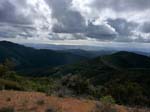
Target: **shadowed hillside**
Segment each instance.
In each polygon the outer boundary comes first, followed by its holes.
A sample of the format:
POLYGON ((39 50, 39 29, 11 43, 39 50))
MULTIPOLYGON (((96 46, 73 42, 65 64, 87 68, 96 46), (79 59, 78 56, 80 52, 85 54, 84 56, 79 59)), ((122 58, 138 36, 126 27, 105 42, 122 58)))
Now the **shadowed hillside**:
POLYGON ((55 66, 67 64, 73 63, 81 60, 85 59, 84 57, 76 55, 69 53, 58 52, 50 50, 38 50, 28 47, 27 47, 20 45, 5 41, 1 41, 0 44, 0 62, 4 62, 6 59, 10 59, 11 60, 15 63, 17 68, 24 68, 22 69, 29 68, 38 68, 43 67, 41 68, 48 66, 55 66))
POLYGON ((150 68, 150 58, 146 56, 142 55, 129 52, 122 52, 124 51, 120 52, 110 55, 102 57, 103 62, 109 66, 115 67, 118 68, 125 68, 123 69, 128 68, 137 68, 135 69, 140 68, 150 68))
MULTIPOLYGON (((67 86, 68 86, 76 91, 79 89, 79 94, 80 92, 83 94, 84 87, 89 88, 85 86, 82 87, 80 84, 87 82, 86 84, 90 83, 95 86, 96 90, 96 92, 94 89, 94 95, 99 97, 109 95, 113 96, 119 104, 140 105, 150 105, 150 103, 148 99, 150 98, 150 91, 149 87, 150 81, 150 58, 145 56, 133 53, 127 52, 119 52, 114 54, 100 57, 86 61, 74 64, 67 66, 58 67, 50 70, 50 74, 54 76, 59 76, 66 77, 64 82, 68 82, 63 84, 67 86), (78 86, 72 86, 72 83, 76 83, 78 86), (81 88, 76 89, 80 85, 81 88), (80 82, 79 85, 78 85, 78 81, 80 82)), ((84 93, 88 93, 87 91, 84 93)), ((91 89, 88 90, 91 91, 91 89)))

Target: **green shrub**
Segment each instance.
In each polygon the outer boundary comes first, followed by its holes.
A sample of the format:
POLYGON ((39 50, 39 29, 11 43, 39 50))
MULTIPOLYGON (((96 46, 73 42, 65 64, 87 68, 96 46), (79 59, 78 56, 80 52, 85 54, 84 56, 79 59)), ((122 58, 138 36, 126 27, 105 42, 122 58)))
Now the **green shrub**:
POLYGON ((111 96, 105 96, 101 98, 100 97, 100 101, 103 103, 108 104, 115 104, 115 99, 111 96))
POLYGON ((16 82, 8 80, 2 79, 0 79, 0 89, 11 89, 18 90, 22 90, 24 89, 20 86, 21 85, 16 82))
POLYGON ((90 89, 91 85, 90 81, 87 79, 85 79, 77 75, 73 76, 67 76, 62 79, 62 85, 65 86, 70 89, 73 90, 76 95, 90 94, 91 93, 90 89))

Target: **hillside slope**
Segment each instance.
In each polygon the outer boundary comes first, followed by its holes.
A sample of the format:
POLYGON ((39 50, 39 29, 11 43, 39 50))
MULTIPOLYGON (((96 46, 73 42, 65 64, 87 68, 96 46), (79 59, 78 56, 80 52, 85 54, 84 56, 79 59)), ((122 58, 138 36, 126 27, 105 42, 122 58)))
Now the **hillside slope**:
POLYGON ((114 54, 101 57, 102 61, 109 66, 111 66, 117 68, 125 68, 123 69, 128 68, 137 68, 135 69, 140 68, 150 68, 150 58, 146 56, 130 52, 126 52, 122 51, 120 52, 114 53, 114 54))
POLYGON ((150 61, 149 57, 128 52, 120 52, 115 54, 99 57, 86 61, 66 66, 59 67, 49 70, 49 73, 54 76, 58 76, 67 77, 65 82, 67 82, 66 85, 68 85, 77 82, 78 85, 78 80, 82 82, 83 81, 84 82, 87 80, 96 87, 98 88, 98 92, 96 89, 96 95, 97 93, 101 94, 98 96, 105 95, 110 95, 114 97, 119 104, 140 105, 150 105, 150 101, 148 100, 150 97, 150 87, 149 89, 150 81, 150 61), (71 80, 75 77, 79 77, 75 79, 75 82, 71 80))
POLYGON ((102 56, 92 59, 87 60, 77 63, 69 65, 67 65, 60 67, 55 68, 49 72, 54 72, 55 75, 55 72, 59 72, 64 75, 69 74, 80 74, 86 77, 90 76, 94 77, 98 75, 99 74, 104 74, 104 73, 108 74, 114 72, 118 72, 122 71, 124 72, 129 70, 145 72, 150 70, 150 58, 146 56, 137 54, 135 53, 127 52, 121 51, 123 52, 118 52, 111 55, 102 56))
POLYGON ((5 41, 1 41, 0 44, 0 62, 4 62, 6 59, 10 59, 16 64, 18 68, 37 68, 49 66, 55 66, 67 64, 73 63, 81 60, 85 59, 84 57, 76 55, 69 53, 58 52, 50 50, 38 50, 28 47, 27 47, 13 43, 5 41))

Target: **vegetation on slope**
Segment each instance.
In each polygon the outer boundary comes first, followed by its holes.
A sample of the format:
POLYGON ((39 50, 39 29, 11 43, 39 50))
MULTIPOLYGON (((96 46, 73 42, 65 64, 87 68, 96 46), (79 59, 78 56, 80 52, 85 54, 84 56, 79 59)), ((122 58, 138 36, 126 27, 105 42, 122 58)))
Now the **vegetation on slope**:
MULTIPOLYGON (((104 57, 100 57, 94 59, 66 66, 59 67, 52 69, 50 69, 49 76, 37 77, 30 77, 18 75, 13 71, 12 70, 12 64, 8 61, 0 65, 0 88, 3 89, 8 89, 30 91, 37 91, 44 92, 48 95, 56 95, 62 97, 68 96, 75 97, 81 97, 99 100, 100 99, 106 96, 110 96, 115 100, 117 104, 122 104, 136 106, 138 105, 143 106, 150 106, 150 87, 149 89, 150 81, 150 70, 147 66, 137 66, 133 65, 131 68, 131 64, 128 68, 122 66, 120 70, 114 63, 109 66, 109 64, 105 62, 111 62, 111 60, 107 61, 106 57, 104 62, 104 57)), ((134 54, 135 56, 133 57, 139 57, 136 61, 139 61, 138 59, 142 59, 138 63, 143 63, 143 65, 145 65, 144 63, 148 63, 148 61, 141 61, 144 60, 149 60, 147 59, 149 58, 134 54)), ((119 59, 119 64, 117 63, 118 66, 122 60, 119 59)), ((127 60, 128 55, 124 58, 127 60)), ((131 59, 129 62, 132 63, 131 59)), ((114 58, 112 58, 113 62, 114 58)))
POLYGON ((150 67, 149 69, 150 61, 149 63, 150 58, 145 56, 139 55, 134 53, 125 52, 121 52, 108 56, 100 57, 87 61, 79 63, 74 64, 69 66, 65 66, 54 69, 53 72, 51 70, 51 75, 58 76, 62 76, 65 83, 62 83, 69 88, 73 89, 78 94, 86 96, 91 96, 98 99, 98 98, 109 95, 115 98, 116 102, 120 104, 135 105, 141 105, 145 106, 146 105, 150 106, 150 87, 149 89, 150 81, 150 67))
POLYGON ((121 51, 122 52, 115 53, 111 55, 104 56, 102 57, 102 61, 109 66, 111 66, 117 68, 124 68, 122 69, 131 68, 129 69, 137 68, 135 69, 140 68, 150 68, 150 58, 146 56, 142 55, 129 52, 125 52, 121 51))

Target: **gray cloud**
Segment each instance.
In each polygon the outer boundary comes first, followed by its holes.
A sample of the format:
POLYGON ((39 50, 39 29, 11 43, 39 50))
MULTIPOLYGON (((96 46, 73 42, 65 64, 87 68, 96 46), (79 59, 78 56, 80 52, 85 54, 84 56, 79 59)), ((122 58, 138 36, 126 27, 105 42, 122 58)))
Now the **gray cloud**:
MULTIPOLYGON (((15 6, 12 2, 14 1, 4 0, 2 0, 0 3, 1 4, 0 7, 0 22, 4 22, 14 24, 31 24, 31 23, 30 19, 24 16, 25 15, 20 12, 18 11, 21 9, 18 9, 17 4, 15 6)), ((23 2, 18 2, 18 5, 22 5, 20 6, 22 7, 26 5, 25 2, 21 1, 23 2)))
POLYGON ((56 19, 57 21, 57 25, 56 23, 53 27, 53 31, 56 33, 76 33, 83 32, 85 28, 85 23, 84 19, 80 14, 79 12, 75 11, 70 9, 71 4, 71 0, 47 0, 47 1, 52 9, 52 17, 56 19))
MULTIPOLYGON (((53 27, 53 31, 56 33, 72 33, 75 38, 78 39, 75 33, 80 33, 84 34, 82 36, 86 36, 91 38, 95 38, 101 40, 110 40, 114 38, 115 36, 115 32, 113 32, 110 28, 103 24, 104 25, 95 25, 91 22, 87 22, 89 23, 87 25, 86 22, 82 16, 79 12, 71 9, 71 0, 50 0, 52 1, 47 1, 52 9, 52 17, 56 19, 57 21, 57 22, 53 27)), ((80 38, 81 39, 81 35, 80 38)))
POLYGON ((109 41, 113 42, 115 41, 128 42, 132 41, 133 42, 149 42, 150 30, 150 16, 148 15, 150 12, 150 0, 107 0, 107 2, 103 0, 71 0, 32 0, 34 1, 28 0, 0 0, 0 37, 7 38, 32 38, 48 40, 77 40, 81 39, 82 40, 95 39, 98 41, 109 41))
POLYGON ((130 10, 134 11, 145 10, 150 8, 149 5, 150 7, 150 1, 148 0, 107 0, 107 2, 102 0, 94 0, 94 2, 90 5, 98 9, 109 8, 118 12, 119 11, 130 11, 130 10))
POLYGON ((139 30, 145 33, 150 33, 150 22, 146 22, 142 23, 139 27, 139 30))
POLYGON ((133 22, 128 22, 124 19, 118 18, 116 19, 109 19, 107 20, 108 24, 109 24, 117 31, 119 36, 131 36, 132 35, 132 31, 137 27, 137 24, 133 22))
POLYGON ((15 38, 19 36, 20 37, 25 38, 29 37, 33 37, 35 32, 35 28, 31 26, 27 25, 13 24, 4 23, 0 23, 0 37, 5 38, 15 38))
POLYGON ((116 36, 117 34, 114 29, 113 29, 105 24, 99 25, 94 25, 93 23, 89 23, 87 27, 87 31, 86 31, 85 35, 89 37, 98 39, 99 40, 113 40, 116 36))

